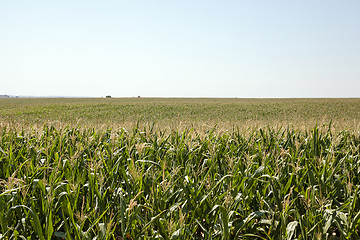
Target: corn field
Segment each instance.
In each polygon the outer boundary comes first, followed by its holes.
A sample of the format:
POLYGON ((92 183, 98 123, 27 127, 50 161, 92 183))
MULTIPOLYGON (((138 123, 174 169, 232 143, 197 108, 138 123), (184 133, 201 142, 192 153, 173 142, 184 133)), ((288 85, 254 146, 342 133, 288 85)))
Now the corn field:
POLYGON ((166 239, 274 239, 360 239, 360 203, 359 199, 360 173, 360 134, 345 132, 334 132, 324 127, 305 131, 293 129, 275 129, 271 128, 254 130, 246 134, 236 129, 222 133, 212 130, 200 133, 193 129, 164 132, 150 128, 142 129, 136 127, 131 130, 104 130, 72 128, 60 129, 45 125, 41 132, 4 129, 0 132, 0 239, 166 239))

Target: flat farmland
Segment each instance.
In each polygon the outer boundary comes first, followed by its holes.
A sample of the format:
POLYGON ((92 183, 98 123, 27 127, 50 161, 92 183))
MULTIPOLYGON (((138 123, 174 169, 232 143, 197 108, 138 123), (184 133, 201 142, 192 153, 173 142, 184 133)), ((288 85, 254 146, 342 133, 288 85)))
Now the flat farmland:
POLYGON ((286 239, 310 240, 317 239, 360 239, 360 166, 359 99, 152 99, 148 98, 108 99, 34 99, 0 99, 0 239, 122 239, 219 239, 267 239, 271 240, 286 239))
POLYGON ((323 125, 332 122, 332 126, 339 130, 355 130, 359 128, 360 114, 360 99, 204 99, 149 98, 113 98, 109 99, 93 98, 84 99, 78 98, 69 99, 65 98, 26 98, 21 99, 0 99, 0 118, 2 126, 24 127, 48 125, 61 126, 67 125, 72 126, 103 128, 117 128, 122 127, 131 128, 136 124, 143 126, 154 125, 161 128, 209 128, 216 126, 221 129, 229 129, 233 127, 247 128, 271 126, 280 127, 290 127, 302 129, 311 128, 316 124, 323 125))

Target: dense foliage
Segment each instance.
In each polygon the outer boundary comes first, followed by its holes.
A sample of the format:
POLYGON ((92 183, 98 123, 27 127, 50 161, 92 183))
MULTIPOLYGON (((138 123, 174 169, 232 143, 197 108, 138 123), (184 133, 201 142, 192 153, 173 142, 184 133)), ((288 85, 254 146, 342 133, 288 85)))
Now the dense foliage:
POLYGON ((105 131, 71 128, 57 129, 45 126, 42 132, 18 132, 14 130, 3 130, 0 135, 0 239, 96 239, 187 239, 360 239, 360 203, 359 199, 360 174, 360 136, 346 132, 334 133, 329 130, 316 128, 308 132, 289 129, 274 129, 258 130, 245 134, 234 129, 226 133, 214 131, 199 133, 194 130, 164 132, 150 129, 140 130, 136 128, 132 130, 105 131))

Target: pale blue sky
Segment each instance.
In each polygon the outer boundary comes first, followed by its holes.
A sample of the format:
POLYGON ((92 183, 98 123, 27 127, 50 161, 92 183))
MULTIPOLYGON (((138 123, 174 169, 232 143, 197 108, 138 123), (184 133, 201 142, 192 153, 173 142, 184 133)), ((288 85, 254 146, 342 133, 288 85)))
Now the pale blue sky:
POLYGON ((122 97, 142 96, 147 97, 360 97, 360 0, 335 1, 331 0, 251 0, 246 1, 182 0, 137 0, 119 1, 63 0, 59 1, 18 0, 0 2, 0 94, 50 96, 86 96, 99 97, 107 95, 122 97))

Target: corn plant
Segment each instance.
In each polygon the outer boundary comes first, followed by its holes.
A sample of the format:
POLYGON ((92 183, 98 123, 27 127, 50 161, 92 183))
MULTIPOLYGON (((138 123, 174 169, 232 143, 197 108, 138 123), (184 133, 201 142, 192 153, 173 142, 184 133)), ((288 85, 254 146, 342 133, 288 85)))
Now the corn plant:
POLYGON ((100 131, 95 129, 59 128, 44 126, 41 132, 4 129, 0 134, 0 239, 182 239, 360 239, 360 203, 359 199, 360 174, 360 136, 346 131, 338 132, 316 127, 310 131, 302 131, 290 128, 280 129, 269 128, 256 130, 246 134, 236 128, 223 134, 216 131, 198 132, 194 129, 166 132, 149 128, 141 129, 137 127, 129 131, 124 129, 100 131))

